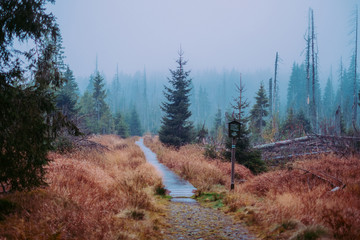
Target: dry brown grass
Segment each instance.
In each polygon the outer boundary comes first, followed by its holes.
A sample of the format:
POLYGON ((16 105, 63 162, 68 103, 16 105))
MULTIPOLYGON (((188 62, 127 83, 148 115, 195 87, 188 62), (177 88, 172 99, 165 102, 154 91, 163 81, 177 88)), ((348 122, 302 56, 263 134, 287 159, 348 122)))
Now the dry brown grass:
MULTIPOLYGON (((165 147, 159 141, 157 137, 145 136, 144 143, 156 153, 159 160, 161 162, 179 175, 192 183, 200 192, 211 191, 216 190, 216 185, 221 185, 230 186, 230 181, 231 163, 222 161, 219 159, 210 160, 205 158, 203 154, 203 148, 197 145, 186 145, 177 150, 165 147)), ((242 165, 236 164, 235 171, 235 179, 238 181, 251 178, 253 176, 250 171, 242 165)))
POLYGON ((51 162, 48 168, 47 180, 50 186, 29 192, 15 193, 0 197, 12 201, 16 206, 14 212, 0 222, 0 238, 11 239, 157 239, 161 234, 159 229, 161 225, 160 217, 162 210, 156 205, 153 195, 154 187, 162 184, 153 167, 146 163, 143 153, 134 143, 134 139, 124 140, 112 135, 93 137, 92 141, 105 145, 109 150, 83 149, 64 155, 50 153, 51 162))
MULTIPOLYGON (((252 176, 250 171, 240 165, 236 165, 238 179, 247 179, 245 183, 236 185, 234 193, 227 191, 223 201, 226 205, 225 210, 232 213, 237 218, 247 223, 250 227, 258 232, 260 237, 270 239, 288 239, 292 236, 309 231, 318 231, 315 229, 324 229, 328 233, 327 238, 344 239, 360 239, 360 159, 356 157, 347 159, 329 155, 310 159, 303 159, 294 163, 291 169, 273 171, 256 176, 252 176), (341 185, 333 177, 340 179, 347 187, 331 193, 332 186, 327 182, 296 168, 305 169, 317 174, 324 176, 336 185, 341 185)), ((230 175, 230 163, 225 163, 218 160, 208 160, 203 157, 201 149, 196 145, 182 147, 179 151, 167 148, 160 144, 157 138, 146 137, 145 142, 158 156, 159 160, 176 172, 187 179, 196 187, 202 191, 216 191, 216 185, 221 184, 228 188, 230 175)))
POLYGON ((251 179, 236 190, 236 196, 233 200, 238 208, 245 207, 249 209, 253 209, 253 217, 261 224, 265 226, 270 226, 275 223, 280 224, 291 219, 297 221, 301 224, 307 226, 318 225, 326 227, 333 237, 339 239, 360 239, 360 159, 354 157, 347 159, 334 156, 322 156, 318 158, 306 159, 295 163, 292 170, 279 170, 263 174, 251 179), (326 175, 331 181, 340 185, 333 177, 339 179, 345 183, 347 187, 331 193, 332 186, 326 181, 320 179, 313 175, 297 169, 298 168, 305 169, 322 176, 326 175), (252 196, 251 200, 242 196, 252 196))

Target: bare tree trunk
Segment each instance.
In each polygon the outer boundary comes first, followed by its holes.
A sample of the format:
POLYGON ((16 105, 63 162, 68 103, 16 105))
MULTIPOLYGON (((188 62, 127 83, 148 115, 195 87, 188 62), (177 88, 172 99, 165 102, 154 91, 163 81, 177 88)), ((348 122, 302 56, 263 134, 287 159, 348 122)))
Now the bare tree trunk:
POLYGON ((358 9, 356 6, 356 13, 355 18, 356 22, 355 33, 355 43, 354 62, 354 72, 353 91, 353 101, 354 99, 353 105, 353 109, 352 124, 355 131, 357 132, 357 111, 358 103, 357 84, 357 51, 358 33, 358 9))
POLYGON ((278 65, 279 55, 278 57, 278 52, 276 52, 275 65, 274 82, 273 102, 273 127, 277 133, 278 129, 277 120, 277 118, 279 114, 279 96, 278 90, 279 88, 277 79, 278 65))
POLYGON ((311 37, 310 39, 311 24, 310 26, 311 20, 310 16, 311 10, 310 8, 309 10, 308 23, 307 40, 306 38, 307 45, 306 50, 307 48, 306 55, 306 72, 307 76, 305 77, 307 78, 306 85, 306 89, 307 93, 306 100, 307 108, 306 110, 307 116, 310 120, 310 81, 310 41, 311 37))
POLYGON ((240 95, 238 107, 239 111, 239 116, 238 120, 240 123, 241 119, 242 103, 242 93, 243 91, 241 90, 242 88, 242 76, 240 72, 240 83, 239 87, 240 85, 240 92, 239 90, 240 95))
POLYGON ((313 127, 313 130, 316 134, 317 132, 317 117, 316 104, 315 97, 316 99, 315 84, 316 75, 315 70, 315 58, 314 43, 315 37, 314 24, 314 20, 313 11, 311 8, 311 28, 312 26, 311 33, 311 50, 312 70, 312 98, 311 111, 311 115, 313 127))
POLYGON ((279 108, 278 103, 279 99, 278 98, 278 88, 279 88, 277 79, 278 63, 278 52, 276 52, 275 65, 274 82, 274 89, 273 100, 274 110, 274 114, 277 114, 278 110, 279 112, 278 106, 279 108))
POLYGON ((273 101, 272 97, 273 99, 272 93, 273 95, 272 82, 272 78, 270 78, 269 81, 269 116, 272 117, 273 109, 273 101))

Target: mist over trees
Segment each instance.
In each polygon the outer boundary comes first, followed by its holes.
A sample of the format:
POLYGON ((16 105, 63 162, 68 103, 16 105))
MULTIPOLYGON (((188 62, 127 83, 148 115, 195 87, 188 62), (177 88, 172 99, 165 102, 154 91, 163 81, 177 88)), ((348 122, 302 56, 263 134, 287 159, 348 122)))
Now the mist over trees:
POLYGON ((158 134, 162 140, 171 138, 170 124, 182 114, 186 126, 172 136, 178 137, 183 134, 184 139, 172 141, 176 147, 196 140, 205 143, 217 141, 224 145, 226 141, 226 125, 234 112, 234 100, 240 92, 242 99, 249 99, 249 107, 240 110, 244 141, 238 141, 239 149, 249 149, 253 145, 303 136, 309 134, 336 135, 359 135, 359 115, 358 32, 358 8, 354 9, 349 38, 353 46, 352 54, 342 56, 350 62, 346 65, 342 59, 335 63, 333 69, 321 69, 321 47, 317 40, 316 13, 309 8, 307 28, 297 30, 304 33, 303 50, 303 61, 293 63, 289 79, 283 79, 281 64, 281 52, 274 52, 273 70, 253 73, 242 73, 238 70, 191 69, 191 73, 182 69, 186 62, 182 58, 182 51, 177 62, 176 70, 171 70, 170 82, 173 88, 169 87, 166 74, 151 72, 145 68, 132 74, 121 73, 121 66, 114 66, 114 76, 108 80, 96 65, 94 72, 86 79, 87 87, 81 94, 78 85, 70 66, 65 64, 60 32, 54 16, 45 12, 45 5, 54 1, 38 0, 30 1, 0 1, 2 33, 0 35, 0 124, 1 163, 0 182, 4 189, 10 185, 15 189, 24 189, 43 184, 44 167, 47 163, 46 153, 64 143, 60 138, 71 135, 88 134, 116 134, 122 137, 140 136, 145 133, 158 134), (18 44, 29 42, 35 46, 27 50, 17 49, 18 44), (320 79, 320 71, 329 73, 326 79, 320 79), (242 75, 242 84, 236 85, 239 81, 242 75), (182 96, 176 96, 176 91, 180 92, 182 96), (174 106, 173 101, 182 103, 174 106), (15 14, 10 9, 17 9, 15 14))

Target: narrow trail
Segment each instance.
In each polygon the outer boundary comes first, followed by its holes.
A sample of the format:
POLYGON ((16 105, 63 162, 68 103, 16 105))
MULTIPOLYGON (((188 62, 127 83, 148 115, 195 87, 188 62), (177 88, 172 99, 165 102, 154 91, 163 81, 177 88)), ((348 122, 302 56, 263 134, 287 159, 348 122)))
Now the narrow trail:
POLYGON ((220 211, 209 208, 202 207, 197 201, 191 198, 194 194, 196 188, 189 183, 189 182, 182 179, 168 168, 159 162, 155 153, 145 146, 142 139, 136 142, 136 143, 143 151, 148 162, 152 164, 160 173, 163 179, 163 183, 166 189, 170 192, 169 195, 173 197, 170 204, 168 206, 168 214, 166 218, 166 222, 169 226, 169 228, 165 230, 165 235, 164 239, 168 240, 177 239, 187 240, 200 239, 218 240, 225 239, 242 239, 247 240, 256 238, 250 234, 241 224, 234 222, 231 216, 226 215, 220 211))

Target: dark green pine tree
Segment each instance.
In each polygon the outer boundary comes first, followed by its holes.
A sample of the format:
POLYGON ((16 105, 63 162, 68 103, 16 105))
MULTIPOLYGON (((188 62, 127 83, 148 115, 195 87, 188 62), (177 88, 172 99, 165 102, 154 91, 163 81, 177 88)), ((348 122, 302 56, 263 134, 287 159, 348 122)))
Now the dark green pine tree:
POLYGON ((256 102, 253 106, 250 112, 250 127, 254 142, 258 143, 262 142, 262 137, 261 137, 263 130, 266 125, 266 121, 264 120, 268 115, 269 114, 267 110, 269 106, 268 101, 268 97, 267 99, 265 88, 263 83, 261 83, 261 84, 256 96, 255 95, 256 102))
POLYGON ((61 111, 63 115, 67 116, 70 119, 72 119, 77 115, 78 111, 77 103, 79 95, 79 89, 72 72, 69 67, 68 65, 67 68, 64 74, 64 77, 66 81, 65 83, 56 94, 56 102, 57 108, 61 111))
POLYGON ((134 106, 131 112, 130 117, 128 121, 128 123, 130 130, 130 135, 133 136, 142 136, 143 132, 140 121, 140 119, 135 107, 134 106))
POLYGON ((114 121, 115 129, 116 134, 123 138, 127 138, 129 135, 129 131, 128 126, 124 119, 124 118, 120 112, 118 112, 115 117, 114 121))
POLYGON ((176 61, 178 65, 177 70, 170 70, 171 76, 168 80, 172 87, 165 86, 164 94, 167 101, 162 103, 161 108, 165 115, 162 119, 162 124, 159 133, 159 138, 162 143, 177 147, 190 143, 193 139, 193 126, 192 122, 188 120, 191 116, 191 112, 189 110, 190 105, 189 98, 189 94, 191 90, 191 80, 189 77, 190 71, 185 71, 183 66, 187 64, 183 59, 183 53, 180 48, 179 55, 179 59, 176 61))
POLYGON ((94 133, 101 133, 99 134, 109 133, 111 128, 111 116, 110 109, 107 103, 105 102, 106 94, 104 79, 100 74, 97 70, 93 79, 93 87, 94 87, 92 96, 93 98, 94 108, 94 112, 96 120, 95 128, 93 129, 94 133))
POLYGON ((53 116, 58 114, 55 108, 54 93, 62 83, 61 64, 57 61, 60 33, 54 16, 46 11, 46 4, 54 2, 49 0, 36 0, 26 1, 0 1, 0 96, 0 184, 3 192, 30 189, 45 183, 46 166, 49 161, 47 152, 51 149, 53 126, 53 116), (39 54, 35 54, 35 48, 23 50, 24 42, 30 43, 28 46, 39 46, 39 54))

